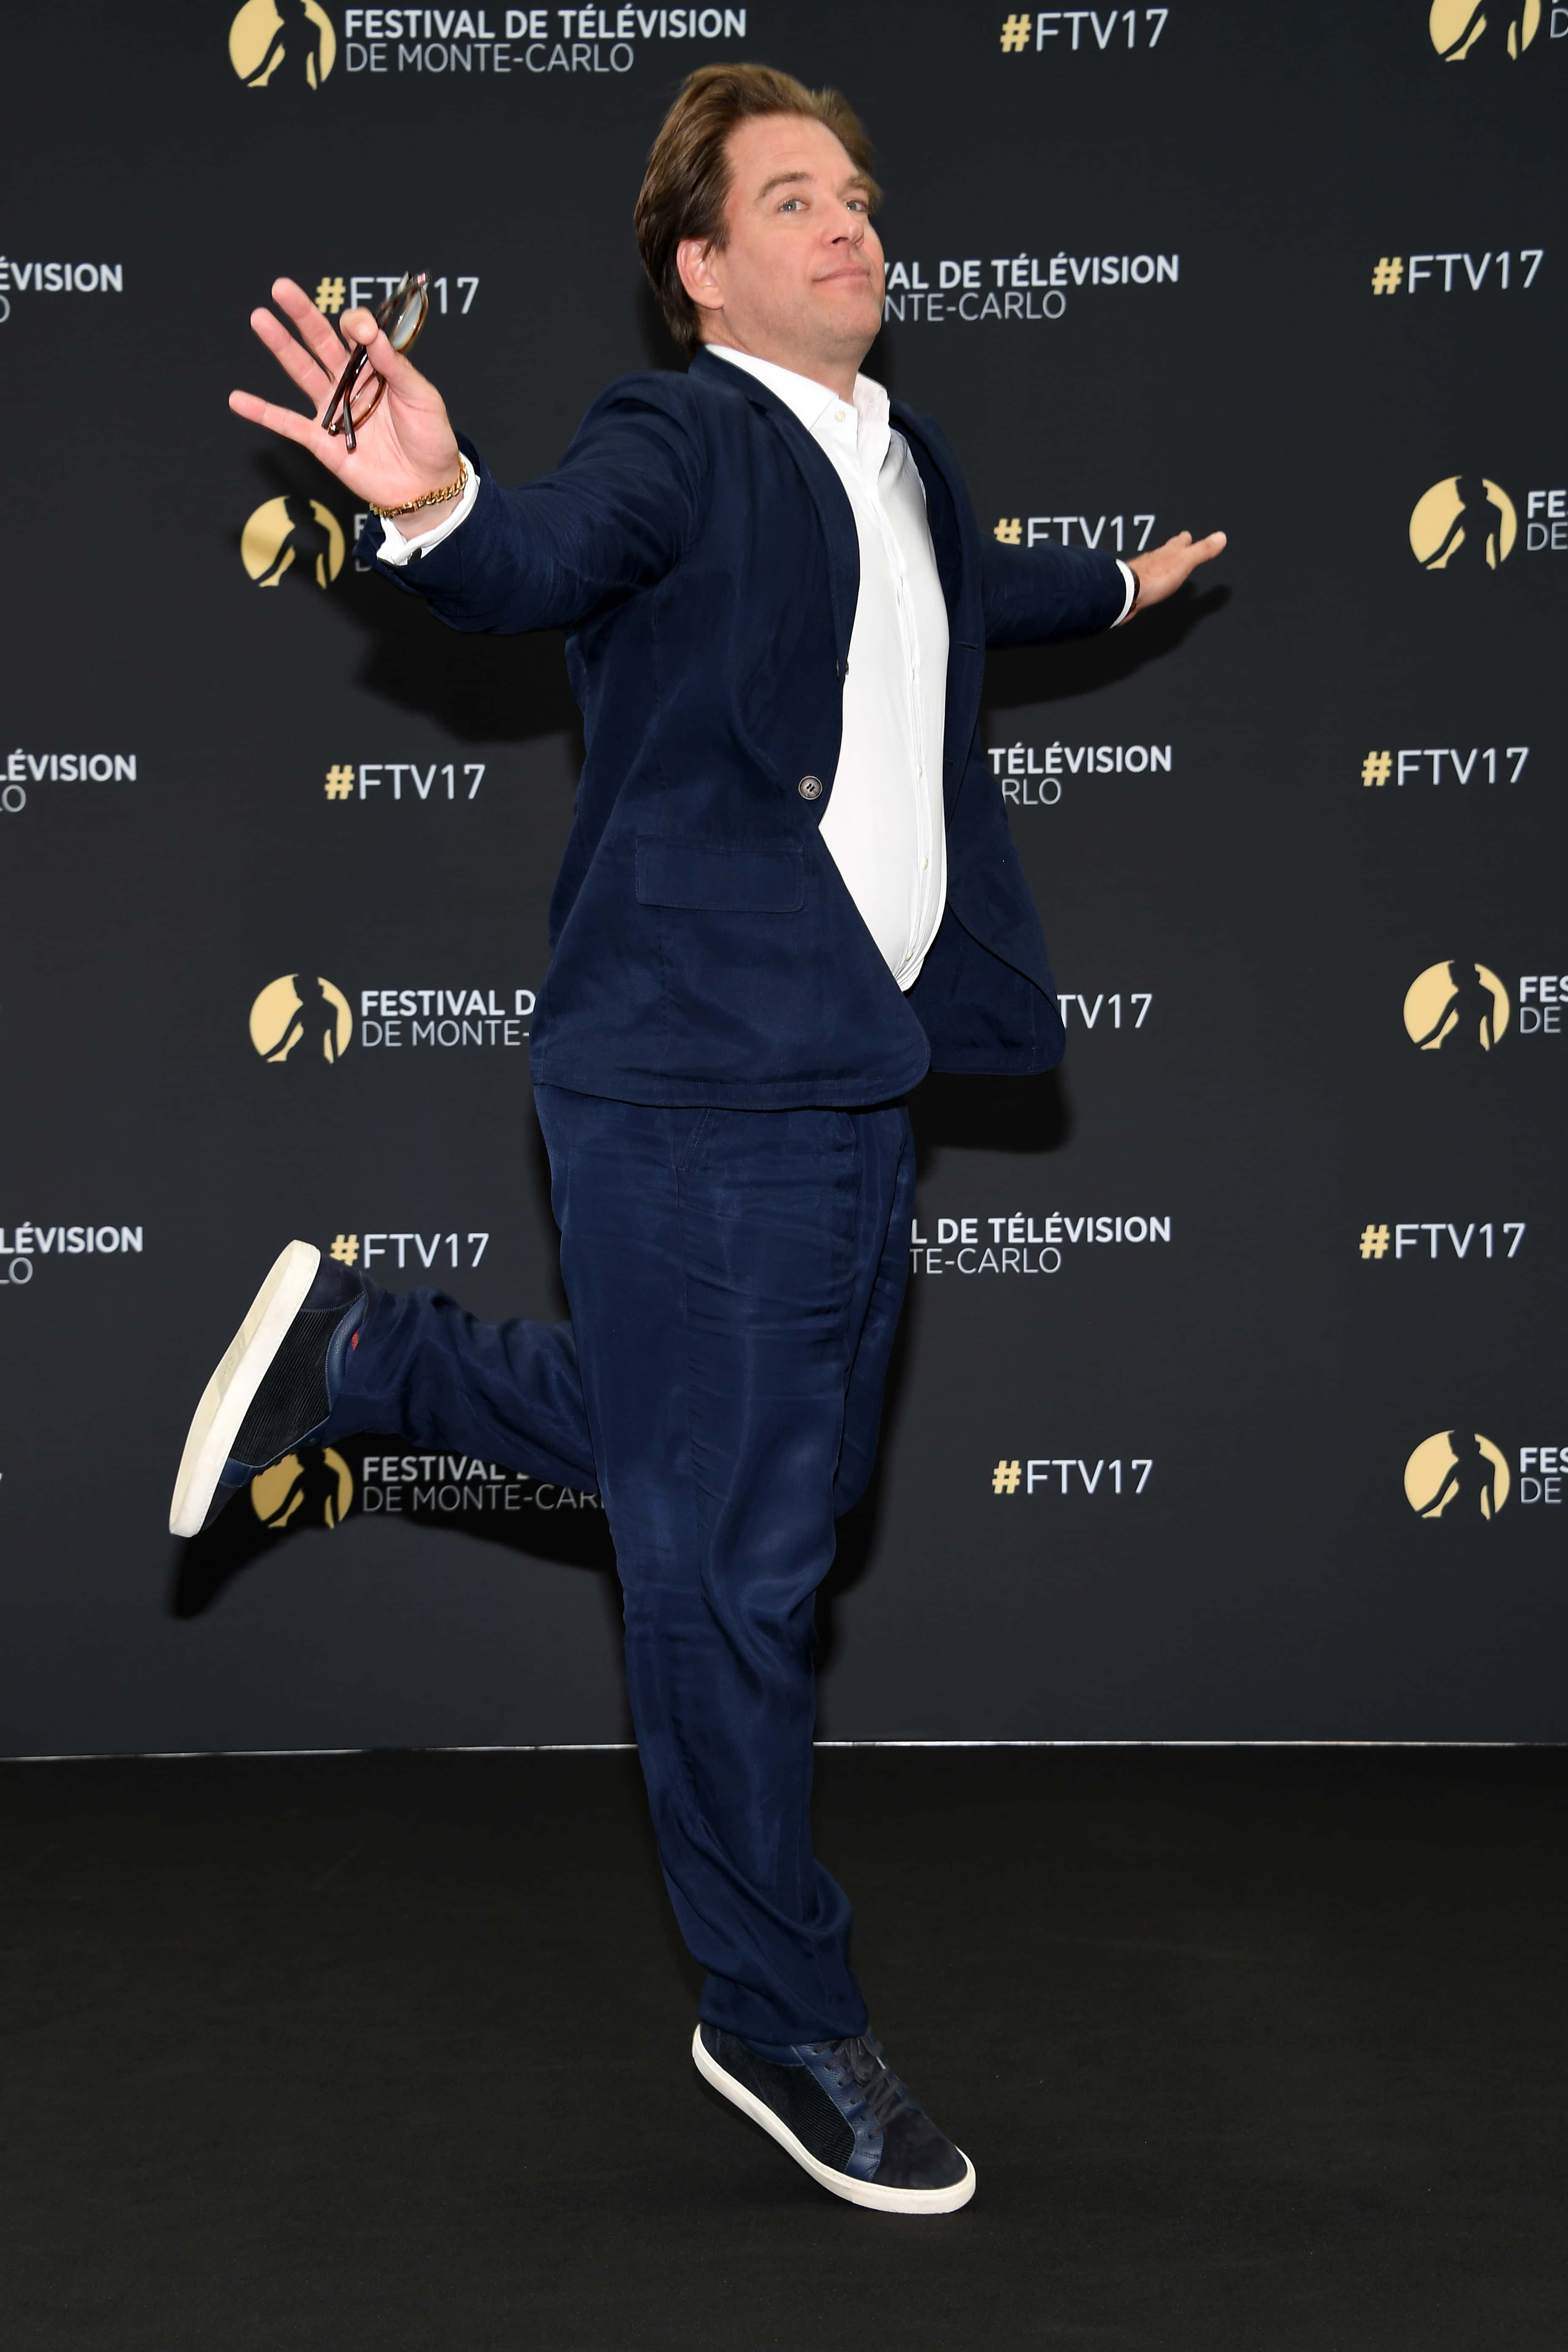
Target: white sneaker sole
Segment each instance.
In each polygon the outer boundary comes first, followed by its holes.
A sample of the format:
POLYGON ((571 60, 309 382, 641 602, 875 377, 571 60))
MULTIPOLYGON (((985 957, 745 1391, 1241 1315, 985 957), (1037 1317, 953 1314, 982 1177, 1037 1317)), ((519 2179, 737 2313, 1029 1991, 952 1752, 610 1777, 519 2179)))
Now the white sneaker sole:
POLYGON ((262 1380, 310 1287, 321 1260, 318 1246, 297 1239, 287 1245, 272 1265, 233 1339, 205 1386, 186 1437, 171 1506, 171 1533, 186 1538, 200 1532, 225 1465, 262 1380))
POLYGON ((899 2189, 856 2179, 825 2165, 812 2156, 774 2112, 725 2071, 704 2047, 699 2027, 693 2036, 692 2055, 698 2069, 707 2082, 773 2138, 819 2186, 835 2195, 864 2209, 907 2214, 945 2214, 962 2208, 973 2196, 976 2185, 975 2170, 966 2156, 964 2177, 949 2187, 931 2190, 899 2189))

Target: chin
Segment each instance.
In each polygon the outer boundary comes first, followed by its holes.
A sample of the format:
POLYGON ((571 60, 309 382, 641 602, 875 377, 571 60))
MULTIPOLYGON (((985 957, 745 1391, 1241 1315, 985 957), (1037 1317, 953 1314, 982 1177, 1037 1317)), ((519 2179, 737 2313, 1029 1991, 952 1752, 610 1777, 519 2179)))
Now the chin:
POLYGON ((828 303, 825 308, 835 331, 846 340, 858 337, 868 346, 879 331, 882 321, 882 306, 879 300, 867 298, 862 290, 856 289, 852 298, 828 303))

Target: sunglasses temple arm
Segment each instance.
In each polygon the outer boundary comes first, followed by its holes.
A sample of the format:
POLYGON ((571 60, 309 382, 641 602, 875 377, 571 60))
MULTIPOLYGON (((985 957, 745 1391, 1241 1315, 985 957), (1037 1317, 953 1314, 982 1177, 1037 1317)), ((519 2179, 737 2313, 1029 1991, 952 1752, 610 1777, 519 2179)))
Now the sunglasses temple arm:
POLYGON ((350 412, 350 394, 365 362, 365 348, 360 345, 350 359, 321 416, 321 427, 330 434, 343 433, 351 452, 355 446, 350 412), (335 420, 341 411, 341 422, 335 420))

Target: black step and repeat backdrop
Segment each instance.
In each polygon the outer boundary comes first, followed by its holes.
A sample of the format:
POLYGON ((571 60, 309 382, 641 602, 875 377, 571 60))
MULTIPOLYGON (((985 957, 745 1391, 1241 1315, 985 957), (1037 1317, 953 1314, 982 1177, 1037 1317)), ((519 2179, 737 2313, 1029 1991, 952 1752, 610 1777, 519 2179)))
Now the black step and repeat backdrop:
POLYGON ((273 388, 247 313, 285 271, 331 316, 420 265, 436 285, 421 359, 503 480, 547 470, 609 378, 675 360, 639 279, 628 220, 648 140, 682 73, 709 58, 760 58, 848 92, 879 143, 889 295, 872 371, 944 423, 997 538, 1138 551, 1186 526, 1232 542, 1186 594, 1121 633, 991 661, 985 737, 1064 988, 1068 1057, 1044 1083, 927 1082, 910 1304, 878 1490, 847 1524, 824 1618, 823 1733, 838 1738, 1563 1738, 1568 1427, 1562 1354, 1568 962, 1563 625, 1568 574, 1563 217, 1568 7, 1532 0, 1331 0, 1294 11, 1237 0, 1011 12, 994 0, 749 0, 746 7, 349 8, 311 0, 57 0, 6 26, 0 320, 7 471, 0 773, 0 1748, 6 1752, 604 1740, 624 1737, 612 1553, 596 1498, 376 1442, 286 1462, 183 1552, 163 1531, 185 1416, 264 1267, 294 1234, 393 1285, 439 1281, 485 1314, 563 1312, 529 1083, 528 1028, 581 747, 558 639, 458 639, 353 563, 355 517, 329 478, 226 412, 229 387, 273 388))

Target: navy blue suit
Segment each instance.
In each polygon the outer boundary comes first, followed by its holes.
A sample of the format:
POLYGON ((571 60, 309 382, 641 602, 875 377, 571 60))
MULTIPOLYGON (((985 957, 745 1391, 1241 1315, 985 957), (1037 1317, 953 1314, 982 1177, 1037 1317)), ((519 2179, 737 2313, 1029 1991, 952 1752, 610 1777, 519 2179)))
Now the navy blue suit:
MULTIPOLYGON (((784 404, 749 374, 700 352, 688 374, 648 373, 619 380, 593 405, 556 472, 518 489, 500 489, 465 440, 482 478, 475 509, 451 538, 403 568, 379 567, 454 627, 504 632, 562 626, 587 741, 575 820, 551 912, 553 958, 535 1013, 531 1057, 535 1079, 631 1101, 759 1108, 889 1100, 937 1069, 1026 1074, 1055 1064, 1064 1042, 1044 941, 977 729, 984 650, 1105 627, 1121 613, 1125 583, 1112 556, 1091 550, 1005 548, 978 530, 955 461, 937 426, 895 402, 891 413, 919 467, 950 624, 943 775, 948 865, 948 911, 915 988, 901 994, 818 835, 838 761, 842 688, 859 581, 855 518, 830 460, 784 404), (804 776, 821 779, 820 797, 799 795, 804 776)), ((371 522, 359 551, 372 562, 382 534, 371 522)))
POLYGON ((483 469, 474 510, 443 544, 385 573, 453 626, 504 632, 562 625, 588 744, 573 833, 552 907, 552 958, 533 1024, 532 1064, 572 1323, 479 1322, 439 1292, 376 1297, 325 1437, 374 1430, 601 1491, 625 1593, 627 1685, 667 1885, 689 1946, 709 1970, 701 2014, 718 2027, 771 2044, 858 2033, 868 2021, 847 1959, 848 1906, 810 1849, 814 1595, 833 1558, 833 1521, 866 1487, 907 1266, 914 1161, 903 1096, 929 1068, 1028 1073, 1054 1065, 1064 1043, 1043 940, 976 728, 984 649, 1108 626, 1124 601, 1115 561, 1093 551, 1005 549, 978 531, 952 454, 931 421, 892 404, 920 470, 951 630, 943 749, 949 904, 917 984, 900 993, 817 832, 838 761, 842 688, 859 583, 857 525, 831 462, 784 404, 748 374, 700 352, 689 373, 626 377, 597 401, 553 475, 509 491, 483 469))

